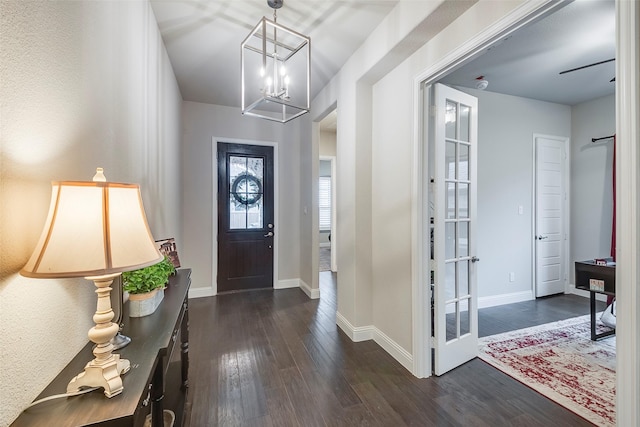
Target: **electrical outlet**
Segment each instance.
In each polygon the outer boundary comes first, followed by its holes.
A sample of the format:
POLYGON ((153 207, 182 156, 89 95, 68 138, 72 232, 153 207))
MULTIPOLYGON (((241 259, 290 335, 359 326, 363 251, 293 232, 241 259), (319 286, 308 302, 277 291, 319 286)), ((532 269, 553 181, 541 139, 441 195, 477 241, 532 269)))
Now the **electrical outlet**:
POLYGON ((510 282, 514 282, 515 280, 515 272, 510 272, 509 275, 509 280, 510 282))

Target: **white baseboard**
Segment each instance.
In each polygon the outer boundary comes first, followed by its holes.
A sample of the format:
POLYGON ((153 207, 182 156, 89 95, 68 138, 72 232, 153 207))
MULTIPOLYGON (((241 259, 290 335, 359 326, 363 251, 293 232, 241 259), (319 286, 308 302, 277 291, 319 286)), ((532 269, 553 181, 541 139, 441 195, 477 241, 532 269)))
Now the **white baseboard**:
POLYGON ((356 327, 350 323, 347 319, 338 312, 336 312, 336 323, 351 340, 355 342, 359 342, 363 341, 372 340, 374 336, 374 327, 372 326, 356 327))
POLYGON ((478 299, 478 307, 479 309, 508 304, 532 300, 534 299, 533 291, 529 290, 528 291, 524 291, 507 294, 495 295, 496 296, 480 297, 478 299))
MULTIPOLYGON (((580 296, 587 298, 590 298, 590 292, 584 290, 578 289, 572 284, 570 284, 568 293, 574 294, 580 296)), ((607 295, 603 294, 596 293, 596 300, 606 302, 607 298, 607 295)))
POLYGON ((401 346, 373 325, 358 327, 353 326, 344 316, 337 312, 336 315, 336 323, 340 328, 352 341, 357 342, 373 340, 410 372, 412 372, 413 366, 413 359, 411 354, 401 346))
POLYGON ((313 289, 301 279, 296 279, 301 290, 311 299, 319 299, 320 297, 320 292, 319 288, 313 289))
POLYGON ((410 372, 413 373, 413 359, 412 354, 405 349, 381 331, 377 328, 374 327, 374 341, 380 346, 410 372))
POLYGON ((214 296, 217 294, 216 293, 212 287, 201 287, 195 288, 191 287, 188 292, 188 299, 197 298, 214 296))
MULTIPOLYGON (((281 289, 300 288, 312 299, 318 299, 320 296, 320 289, 312 289, 303 281, 299 279, 286 279, 284 280, 280 280, 274 285, 274 289, 281 289)), ((212 287, 203 287, 193 288, 193 287, 189 289, 188 296, 189 299, 214 296, 217 294, 212 287)))
POLYGON ((301 281, 298 279, 286 279, 284 280, 280 280, 274 285, 274 289, 283 289, 296 288, 300 286, 299 282, 301 281))

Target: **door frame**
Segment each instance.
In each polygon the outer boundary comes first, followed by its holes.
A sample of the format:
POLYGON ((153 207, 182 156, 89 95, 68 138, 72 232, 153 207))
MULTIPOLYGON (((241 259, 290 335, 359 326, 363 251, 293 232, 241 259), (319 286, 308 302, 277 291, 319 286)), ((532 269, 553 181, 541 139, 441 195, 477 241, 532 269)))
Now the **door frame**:
POLYGON ((226 143, 246 145, 265 146, 273 147, 273 174, 274 196, 274 230, 276 230, 273 240, 273 288, 278 290, 278 271, 279 223, 279 181, 278 177, 279 163, 279 158, 278 143, 271 141, 250 140, 233 138, 218 137, 214 136, 212 139, 212 191, 213 195, 212 212, 212 280, 213 295, 217 295, 218 291, 217 281, 218 265, 218 172, 217 149, 218 143, 226 143))
POLYGON ((531 230, 533 231, 532 236, 532 295, 534 299, 537 298, 537 247, 536 243, 537 227, 537 190, 536 186, 537 178, 536 143, 538 138, 544 138, 562 142, 564 155, 563 167, 565 171, 563 175, 565 198, 563 202, 563 224, 564 240, 562 254, 564 261, 563 265, 564 269, 562 273, 564 278, 564 292, 569 294, 570 240, 570 202, 571 198, 570 185, 570 138, 566 137, 535 133, 532 136, 532 168, 533 172, 532 187, 532 212, 531 219, 532 223, 531 230))
POLYGON ((432 360, 431 351, 432 342, 430 333, 432 326, 430 315, 431 292, 429 286, 429 264, 423 260, 430 260, 429 229, 425 226, 428 213, 424 207, 427 197, 429 177, 427 144, 432 133, 428 120, 428 87, 438 81, 449 72, 480 54, 486 49, 533 21, 556 11, 572 1, 564 0, 557 2, 547 0, 543 2, 528 1, 517 7, 507 16, 450 52, 442 59, 418 74, 413 81, 414 94, 412 188, 411 225, 413 230, 411 243, 412 251, 412 330, 413 366, 412 373, 419 378, 431 377, 432 360))

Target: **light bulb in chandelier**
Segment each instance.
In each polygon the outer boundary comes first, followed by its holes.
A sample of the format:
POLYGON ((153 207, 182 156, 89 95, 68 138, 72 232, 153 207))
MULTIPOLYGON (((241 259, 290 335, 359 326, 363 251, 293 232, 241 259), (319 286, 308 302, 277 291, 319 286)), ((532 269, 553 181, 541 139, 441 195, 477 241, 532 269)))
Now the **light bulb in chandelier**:
POLYGON ((271 76, 268 76, 265 81, 265 93, 269 95, 271 95, 272 91, 271 92, 271 87, 273 83, 273 80, 271 76))
POLYGON ((290 79, 288 75, 287 74, 284 78, 284 81, 285 99, 289 99, 289 87, 290 79))

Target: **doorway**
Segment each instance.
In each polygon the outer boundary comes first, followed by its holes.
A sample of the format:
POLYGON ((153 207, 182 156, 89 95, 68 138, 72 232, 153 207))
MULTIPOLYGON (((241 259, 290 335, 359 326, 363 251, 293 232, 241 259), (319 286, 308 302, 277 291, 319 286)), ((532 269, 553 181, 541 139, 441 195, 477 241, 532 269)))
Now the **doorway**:
MULTIPOLYGON (((535 298, 532 267, 533 259, 533 185, 531 137, 536 132, 555 135, 571 136, 571 110, 569 106, 560 108, 564 123, 569 123, 559 132, 534 128, 528 129, 525 137, 514 138, 514 131, 522 130, 520 123, 512 120, 511 114, 500 114, 489 126, 497 133, 501 132, 505 141, 502 147, 479 153, 479 162, 485 161, 484 176, 486 192, 479 191, 479 199, 491 204, 483 217, 479 218, 480 228, 478 256, 483 260, 479 274, 479 308, 509 303, 529 300, 535 298), (494 292, 482 291, 482 285, 487 285, 505 288, 494 292), (489 256, 494 246, 501 250, 500 256, 489 256), (484 233, 489 223, 496 228, 491 233, 484 233), (493 279, 482 281, 480 275, 486 279, 489 273, 493 279), (517 256, 519 264, 510 261, 517 256), (513 152, 515 146, 522 152, 513 152), (526 233, 522 236, 513 233, 526 233)), ((516 33, 529 23, 539 20, 556 12, 569 3, 558 3, 554 5, 549 4, 516 18, 493 39, 487 39, 483 47, 471 46, 474 42, 462 47, 460 51, 468 49, 466 58, 461 53, 458 60, 435 65, 415 80, 420 83, 420 99, 424 94, 424 87, 437 82, 442 82, 460 88, 463 84, 447 80, 448 76, 463 69, 486 51, 498 51, 500 44, 506 45, 516 40, 516 33)), ((417 314, 414 318, 414 361, 414 372, 427 376, 431 362, 430 345, 421 345, 420 336, 426 336, 418 325, 429 321, 417 314)), ((418 216, 421 222, 422 249, 427 247, 428 218, 423 203, 419 203, 418 216)), ((465 77, 469 83, 465 92, 475 95, 487 87, 477 87, 478 82, 483 76, 479 73, 465 77)), ((433 136, 432 131, 426 123, 426 116, 438 113, 424 109, 421 103, 422 142, 433 136)), ((489 88, 484 99, 478 99, 485 120, 488 103, 495 101, 489 92, 500 93, 497 87, 492 87, 490 78, 489 88)), ((414 299, 417 305, 425 306, 429 296, 416 284, 414 288, 414 299)), ((512 108, 506 112, 530 116, 534 113, 523 104, 512 108)), ((423 189, 427 186, 433 172, 423 169, 422 175, 417 176, 423 189)), ((415 147, 415 153, 424 159, 422 164, 428 164, 428 156, 433 153, 424 153, 423 147, 415 147)), ((547 120, 550 110, 538 116, 544 122, 552 123, 559 115, 547 120)), ((416 262, 418 272, 426 271, 422 266, 428 257, 423 257, 416 262)), ((497 142, 497 139, 482 135, 482 122, 480 142, 497 142)), ((422 284, 430 278, 422 276, 422 284)), ((425 190, 421 194, 425 198, 425 190)))
POLYGON ((276 231, 274 217, 274 148, 270 146, 217 142, 218 185, 217 192, 218 216, 217 292, 237 291, 266 288, 274 288, 274 243, 276 231))
POLYGON ((336 204, 337 174, 337 108, 333 108, 319 123, 319 138, 318 151, 319 155, 318 176, 318 269, 319 275, 336 273, 338 269, 336 244, 337 238, 336 232, 337 226, 336 204))

